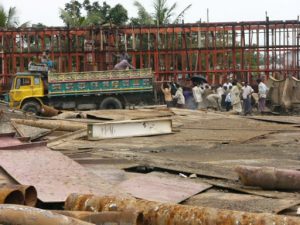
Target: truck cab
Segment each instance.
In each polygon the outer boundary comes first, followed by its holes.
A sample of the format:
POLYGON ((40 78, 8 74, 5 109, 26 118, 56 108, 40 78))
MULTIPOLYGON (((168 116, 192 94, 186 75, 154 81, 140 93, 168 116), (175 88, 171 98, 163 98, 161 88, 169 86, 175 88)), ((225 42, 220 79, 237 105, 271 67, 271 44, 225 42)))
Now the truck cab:
POLYGON ((36 72, 26 72, 24 73, 17 73, 13 80, 11 89, 9 93, 9 104, 10 108, 19 109, 29 112, 38 113, 40 110, 43 103, 43 99, 45 96, 44 89, 43 74, 36 72))

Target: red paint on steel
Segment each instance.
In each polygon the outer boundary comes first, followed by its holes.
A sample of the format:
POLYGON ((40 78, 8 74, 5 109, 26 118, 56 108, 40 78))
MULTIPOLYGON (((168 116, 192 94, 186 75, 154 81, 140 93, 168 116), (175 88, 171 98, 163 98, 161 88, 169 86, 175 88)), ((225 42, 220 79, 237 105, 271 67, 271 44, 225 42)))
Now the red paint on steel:
POLYGON ((155 73, 157 81, 176 79, 187 75, 204 74, 209 81, 217 83, 225 80, 229 73, 233 73, 238 79, 243 80, 247 79, 252 81, 254 77, 273 74, 277 72, 284 74, 289 73, 300 77, 299 57, 297 53, 299 49, 299 38, 297 34, 300 27, 300 20, 282 21, 269 21, 267 17, 266 21, 202 23, 179 25, 170 25, 159 27, 153 26, 125 27, 114 28, 106 27, 96 27, 69 29, 61 27, 39 29, 29 28, 0 30, 0 37, 3 41, 3 53, 0 57, 3 63, 1 74, 7 83, 13 74, 26 70, 28 63, 32 57, 37 57, 50 46, 49 52, 50 57, 57 65, 56 72, 65 72, 99 70, 111 70, 117 61, 117 55, 121 48, 125 49, 132 58, 132 64, 139 68, 151 67, 155 73), (29 39, 33 39, 37 41, 27 46, 24 43, 29 43, 29 39))

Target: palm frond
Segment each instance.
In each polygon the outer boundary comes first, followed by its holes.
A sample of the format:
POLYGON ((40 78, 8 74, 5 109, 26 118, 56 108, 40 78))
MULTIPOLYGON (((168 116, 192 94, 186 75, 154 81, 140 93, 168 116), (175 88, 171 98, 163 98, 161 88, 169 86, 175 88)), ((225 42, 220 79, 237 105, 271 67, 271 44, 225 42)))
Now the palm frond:
POLYGON ((185 13, 192 5, 191 3, 190 5, 188 5, 185 9, 180 12, 176 18, 173 23, 177 24, 178 23, 180 19, 185 13))

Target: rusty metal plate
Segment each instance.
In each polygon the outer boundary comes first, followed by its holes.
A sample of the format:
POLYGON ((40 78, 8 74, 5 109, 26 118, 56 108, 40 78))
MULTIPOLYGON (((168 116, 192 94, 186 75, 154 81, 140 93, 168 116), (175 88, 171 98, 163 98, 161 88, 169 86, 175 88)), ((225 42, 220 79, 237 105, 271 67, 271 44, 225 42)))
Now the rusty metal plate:
POLYGON ((147 174, 147 175, 135 177, 126 181, 122 182, 118 187, 135 197, 147 200, 160 202, 167 203, 179 203, 194 195, 210 188, 211 185, 199 182, 195 182, 190 179, 180 178, 174 177, 160 176, 156 174, 147 174))
POLYGON ((0 150, 0 164, 4 170, 20 184, 29 184, 35 186, 38 192, 38 198, 44 202, 63 202, 70 193, 81 193, 101 195, 110 194, 114 193, 112 186, 108 184, 100 178, 89 172, 87 170, 77 163, 59 152, 52 151, 45 147, 34 147, 36 148, 15 151, 9 150, 0 150))
POLYGON ((300 199, 278 199, 266 198, 257 196, 242 194, 238 194, 218 192, 202 193, 198 195, 194 196, 187 200, 184 204, 188 205, 205 207, 209 207, 229 210, 250 212, 257 213, 278 213, 286 209, 296 205, 300 203, 300 199))
POLYGON ((18 145, 22 144, 22 142, 16 138, 14 138, 15 134, 16 133, 9 133, 5 134, 1 134, 0 137, 0 148, 2 148, 18 145))

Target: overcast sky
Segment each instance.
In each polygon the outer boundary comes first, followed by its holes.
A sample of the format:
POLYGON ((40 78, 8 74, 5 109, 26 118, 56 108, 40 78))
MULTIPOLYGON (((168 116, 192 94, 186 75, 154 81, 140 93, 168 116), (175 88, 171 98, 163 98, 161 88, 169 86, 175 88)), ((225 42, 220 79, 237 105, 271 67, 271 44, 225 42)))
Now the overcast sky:
MULTIPOLYGON (((254 21, 265 20, 265 13, 267 10, 270 20, 295 20, 300 14, 300 4, 299 0, 217 0, 176 0, 168 0, 168 4, 170 5, 175 2, 179 3, 176 12, 178 13, 188 5, 192 3, 192 6, 185 15, 185 23, 195 22, 201 19, 203 21, 207 21, 207 9, 209 9, 209 22, 254 21)), ((21 23, 28 21, 34 24, 39 23, 39 22, 48 26, 63 26, 62 20, 59 17, 59 8, 63 8, 65 3, 71 0, 0 0, 0 2, 6 10, 11 6, 15 6, 17 8, 19 17, 21 23)), ((105 0, 109 5, 113 6, 118 3, 121 3, 128 11, 129 17, 133 17, 136 16, 136 9, 133 5, 134 0, 105 0)), ((152 0, 139 0, 145 7, 151 11, 152 7, 152 0)), ((98 1, 102 4, 103 1, 98 1)), ((95 0, 91 0, 92 3, 95 0)))

